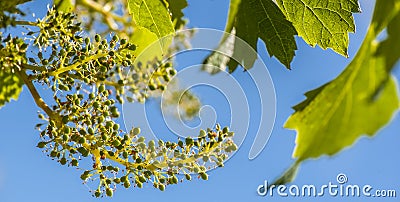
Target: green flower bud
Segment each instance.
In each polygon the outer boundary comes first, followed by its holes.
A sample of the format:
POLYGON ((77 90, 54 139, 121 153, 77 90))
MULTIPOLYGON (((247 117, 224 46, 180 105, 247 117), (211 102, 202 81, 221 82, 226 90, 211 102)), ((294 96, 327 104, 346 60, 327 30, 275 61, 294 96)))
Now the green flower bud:
POLYGON ((158 187, 160 191, 164 191, 165 189, 165 185, 163 184, 159 184, 158 187))
POLYGON ((76 150, 83 155, 87 153, 89 152, 85 149, 87 148, 81 147, 80 147, 76 150))
POLYGON ((103 133, 101 136, 101 137, 103 141, 107 141, 108 139, 107 135, 103 133))
POLYGON ((136 50, 136 45, 132 44, 129 46, 129 50, 134 51, 136 50))
POLYGON ((204 180, 208 180, 208 176, 205 172, 201 172, 200 174, 199 172, 200 177, 204 180))
POLYGON ((62 122, 65 124, 67 124, 69 121, 69 117, 67 116, 63 116, 62 118, 62 122))
POLYGON ((189 137, 188 136, 185 140, 186 145, 189 145, 193 144, 193 139, 189 137))
POLYGON ((54 151, 51 151, 50 156, 50 157, 54 157, 53 158, 57 156, 58 152, 54 151))
POLYGON ((169 74, 173 76, 177 74, 175 73, 177 73, 175 69, 170 69, 169 72, 169 74))
POLYGON ((102 83, 100 86, 99 84, 98 91, 101 93, 105 91, 105 87, 102 83))
POLYGON ((71 161, 71 165, 74 166, 78 166, 78 161, 75 159, 74 159, 71 161))
POLYGON ((115 178, 113 181, 117 184, 119 184, 121 182, 120 178, 115 178))
POLYGON ((136 183, 138 188, 142 188, 143 186, 144 185, 140 182, 138 182, 136 183))
POLYGON ((205 130, 200 130, 199 138, 206 137, 206 133, 207 134, 205 130))
POLYGON ((232 151, 236 151, 238 149, 236 145, 234 144, 230 146, 232 151))
POLYGON ((168 75, 163 75, 163 78, 165 82, 169 82, 170 80, 170 76, 168 75))
POLYGON ((65 165, 67 161, 65 157, 63 157, 62 159, 61 157, 60 163, 63 165, 65 165))
POLYGON ((110 110, 112 114, 117 113, 118 113, 118 108, 114 106, 113 107, 112 106, 110 110))
POLYGON ((125 181, 124 183, 124 187, 127 188, 129 188, 131 185, 129 181, 125 181))
POLYGON ((140 182, 143 183, 147 181, 145 177, 144 176, 140 176, 138 177, 140 182))
POLYGON ((199 173, 200 169, 198 167, 194 167, 193 170, 195 173, 199 173))
POLYGON ((100 103, 97 101, 96 100, 93 104, 93 107, 97 109, 98 108, 100 107, 100 103))
POLYGON ((113 141, 113 146, 116 147, 120 146, 121 144, 121 142, 117 139, 113 141))
POLYGON ((118 124, 114 124, 113 127, 113 128, 116 132, 119 128, 121 126, 118 124))
POLYGON ((104 111, 103 114, 106 118, 107 117, 109 116, 109 112, 108 111, 104 111))
POLYGON ((95 35, 95 40, 96 42, 100 42, 101 40, 101 36, 98 34, 95 35))
POLYGON ((84 137, 81 137, 78 142, 78 143, 83 144, 87 141, 86 140, 84 137))
POLYGON ((96 190, 94 195, 96 196, 94 197, 98 197, 97 198, 101 196, 101 194, 100 190, 96 190))
POLYGON ((185 174, 186 181, 187 180, 191 181, 189 180, 191 180, 191 175, 189 174, 185 174))
POLYGON ((121 178, 121 182, 125 182, 128 181, 128 177, 126 176, 122 176, 121 178))
POLYGON ((154 140, 150 140, 152 141, 149 141, 148 146, 151 147, 155 147, 155 143, 154 140))
POLYGON ((98 123, 103 123, 105 121, 105 117, 103 116, 99 116, 98 119, 98 123))
POLYGON ((225 134, 229 132, 229 128, 228 127, 224 127, 222 132, 225 134))
POLYGON ((112 197, 113 195, 113 190, 110 188, 106 188, 106 194, 108 197, 112 197))
POLYGON ((140 142, 144 142, 145 141, 145 137, 141 136, 142 137, 139 137, 137 141, 140 142))
POLYGON ((108 128, 112 128, 113 126, 113 122, 111 121, 107 121, 105 127, 108 128))
POLYGON ((134 136, 138 135, 139 133, 140 135, 141 130, 140 132, 140 128, 134 128, 133 131, 132 131, 134 136))
POLYGON ((209 157, 206 155, 202 157, 202 158, 204 162, 208 162, 209 161, 209 157))
POLYGON ((44 142, 39 142, 37 145, 38 148, 44 148, 46 145, 46 143, 44 142))
POLYGON ((182 141, 178 141, 178 145, 181 147, 183 147, 183 142, 182 141))
POLYGON ((122 154, 123 158, 126 158, 124 159, 128 158, 128 154, 125 150, 122 154))
POLYGON ((174 175, 172 178, 172 182, 173 184, 177 184, 178 182, 178 178, 174 175))
POLYGON ((156 90, 156 86, 154 84, 150 83, 148 86, 151 91, 152 91, 156 90))
POLYGON ((89 127, 88 128, 88 132, 90 135, 94 135, 95 132, 94 132, 93 128, 89 127))

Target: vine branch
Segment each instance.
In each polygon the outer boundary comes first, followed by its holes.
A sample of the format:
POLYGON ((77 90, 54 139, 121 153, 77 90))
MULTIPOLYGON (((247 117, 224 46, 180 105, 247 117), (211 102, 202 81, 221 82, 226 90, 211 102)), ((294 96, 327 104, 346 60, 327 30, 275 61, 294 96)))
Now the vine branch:
POLYGON ((28 78, 28 76, 24 70, 22 70, 17 72, 20 77, 27 86, 30 92, 33 97, 35 102, 40 108, 44 110, 46 114, 50 117, 54 117, 56 115, 53 110, 50 109, 50 108, 44 101, 41 97, 33 84, 28 78))

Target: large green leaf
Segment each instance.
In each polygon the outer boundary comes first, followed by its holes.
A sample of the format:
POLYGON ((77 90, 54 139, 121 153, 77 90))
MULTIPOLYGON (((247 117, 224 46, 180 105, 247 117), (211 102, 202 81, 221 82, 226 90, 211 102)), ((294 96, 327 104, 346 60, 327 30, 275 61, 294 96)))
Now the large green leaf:
POLYGON ((182 18, 184 17, 184 13, 181 11, 188 6, 188 4, 186 0, 165 0, 168 4, 167 6, 169 9, 172 15, 172 20, 175 25, 175 29, 179 29, 180 28, 186 24, 186 21, 182 18))
POLYGON ((17 100, 22 90, 23 81, 22 83, 22 81, 16 74, 4 71, 6 70, 0 70, 0 108, 7 103, 11 101, 11 99, 17 100))
POLYGON ((20 13, 22 12, 18 9, 17 8, 18 5, 25 3, 32 0, 11 0, 13 1, 5 0, 1 0, 0 3, 0 13, 4 13, 2 12, 6 11, 10 13, 20 13))
POLYGON ((234 26, 235 22, 236 16, 238 13, 240 5, 242 0, 231 0, 228 14, 227 21, 225 29, 225 33, 226 32, 230 33, 232 30, 234 26))
POLYGON ((72 12, 75 8, 76 4, 76 0, 54 0, 54 4, 55 8, 59 11, 68 12, 72 12))
POLYGON ((400 54, 393 50, 400 49, 400 4, 400 0, 377 0, 374 16, 366 37, 356 56, 342 74, 327 84, 306 94, 307 99, 295 107, 295 112, 286 123, 284 127, 297 130, 296 146, 293 155, 300 161, 310 158, 314 158, 324 155, 331 155, 335 154, 344 148, 351 145, 363 135, 373 136, 381 128, 390 121, 394 113, 399 107, 399 100, 395 81, 390 74, 390 70, 399 59, 400 54), (386 26, 388 31, 388 39, 378 43, 375 39, 386 26))
POLYGON ((7 0, 0 0, 0 28, 5 28, 11 25, 15 25, 16 17, 17 16, 13 14, 17 14, 24 15, 24 13, 16 7, 19 5, 29 1, 32 1, 30 0, 15 0, 11 1, 7 0))
MULTIPOLYGON (((257 20, 259 28, 259 36, 265 43, 268 51, 271 57, 274 56, 283 64, 288 68, 290 68, 290 63, 294 57, 295 53, 294 53, 297 48, 296 43, 294 37, 297 34, 291 22, 287 21, 282 13, 273 1, 269 0, 254 0, 249 2, 249 9, 247 9, 243 12, 252 12, 254 14, 253 18, 257 20)), ((244 24, 240 26, 245 26, 244 24)))
POLYGON ((347 48, 349 43, 348 32, 355 32, 355 27, 352 13, 360 12, 358 0, 336 0, 332 1, 328 0, 277 0, 276 2, 287 17, 289 21, 292 22, 298 33, 306 42, 312 46, 319 45, 324 49, 331 48, 335 51, 347 57, 347 48))
MULTIPOLYGON (((133 20, 139 28, 145 28, 153 33, 160 39, 166 36, 168 36, 174 33, 174 27, 171 18, 167 9, 160 0, 128 0, 129 12, 133 15, 133 20)), ((162 40, 161 42, 162 46, 166 45, 162 40)))
MULTIPOLYGON (((236 36, 248 43, 252 47, 257 51, 257 41, 260 37, 264 42, 271 57, 274 56, 283 64, 288 68, 290 68, 290 64, 295 54, 297 48, 294 35, 296 35, 296 31, 291 23, 285 17, 276 4, 271 0, 252 0, 242 1, 232 0, 226 27, 226 31, 231 33, 235 30, 236 36)), ((233 57, 239 61, 229 60, 221 60, 221 56, 215 56, 215 52, 205 60, 205 64, 211 64, 215 66, 224 66, 228 65, 231 72, 234 71, 239 64, 247 68, 251 68, 258 56, 254 55, 249 55, 242 52, 241 44, 243 43, 236 40, 233 53, 233 57), (220 61, 227 61, 226 63, 217 65, 220 61)), ((225 47, 230 47, 228 43, 232 43, 225 38, 218 49, 225 47)))
POLYGON ((130 42, 136 45, 137 46, 136 50, 130 52, 138 58, 135 59, 136 63, 141 63, 145 64, 150 61, 157 59, 161 60, 164 54, 168 49, 168 45, 172 42, 171 40, 167 41, 162 39, 163 42, 169 44, 164 46, 160 43, 158 37, 153 33, 147 29, 137 29, 130 39, 130 42))

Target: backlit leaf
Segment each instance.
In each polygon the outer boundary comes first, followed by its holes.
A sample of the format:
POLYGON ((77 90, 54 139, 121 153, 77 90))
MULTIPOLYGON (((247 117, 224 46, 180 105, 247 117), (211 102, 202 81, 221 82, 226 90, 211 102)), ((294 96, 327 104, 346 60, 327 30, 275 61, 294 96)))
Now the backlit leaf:
POLYGON ((292 155, 300 161, 310 158, 314 158, 324 155, 332 155, 351 145, 363 135, 373 136, 377 131, 390 121, 394 113, 399 107, 399 99, 397 93, 396 83, 390 74, 390 70, 399 59, 400 54, 392 51, 399 48, 400 43, 392 44, 400 40, 399 27, 400 0, 378 0, 376 9, 380 12, 375 12, 372 23, 362 46, 356 56, 343 73, 339 75, 336 79, 321 87, 306 94, 307 99, 295 107, 295 112, 286 122, 285 127, 297 130, 296 147, 292 155), (388 38, 381 42, 377 43, 375 39, 382 30, 388 26, 388 38), (379 10, 383 4, 393 4, 386 10, 379 10), (392 43, 390 49, 387 43, 392 43))
POLYGON ((12 99, 17 100, 22 90, 23 81, 15 74, 10 72, 6 72, 5 70, 0 70, 0 108, 12 100, 12 99))
POLYGON ((336 0, 332 1, 328 0, 276 0, 277 3, 288 19, 288 20, 292 22, 298 33, 306 42, 312 46, 317 44, 323 48, 323 49, 330 48, 342 55, 347 56, 347 49, 349 42, 348 32, 355 32, 355 26, 352 14, 361 11, 359 7, 358 0, 336 0))

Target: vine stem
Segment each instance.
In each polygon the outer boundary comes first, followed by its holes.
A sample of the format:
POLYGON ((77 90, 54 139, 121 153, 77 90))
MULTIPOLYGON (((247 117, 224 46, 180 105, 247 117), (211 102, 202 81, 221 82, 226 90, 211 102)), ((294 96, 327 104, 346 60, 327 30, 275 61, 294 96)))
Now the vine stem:
POLYGON ((121 16, 119 16, 113 13, 112 13, 102 5, 92 0, 80 0, 82 1, 78 1, 83 5, 86 6, 102 14, 105 18, 106 22, 111 29, 114 30, 118 30, 118 25, 115 21, 115 20, 123 22, 126 20, 121 16))
POLYGON ((68 71, 77 70, 80 65, 84 64, 93 60, 100 59, 98 58, 104 57, 108 55, 107 53, 101 53, 96 55, 90 56, 87 58, 81 61, 71 65, 62 67, 54 71, 49 73, 49 76, 58 76, 58 75, 68 71))
POLYGON ((22 68, 30 70, 33 70, 43 72, 47 70, 46 68, 42 66, 38 66, 26 64, 22 64, 22 66, 21 64, 22 68))
POLYGON ((24 70, 21 70, 17 72, 20 77, 27 86, 30 92, 33 97, 35 102, 40 108, 44 110, 47 115, 52 118, 55 118, 56 115, 53 110, 50 109, 50 108, 44 101, 41 97, 33 84, 28 78, 28 76, 24 70))
POLYGON ((36 22, 24 21, 18 20, 13 22, 16 23, 14 24, 21 25, 36 26, 37 26, 37 23, 36 22))

